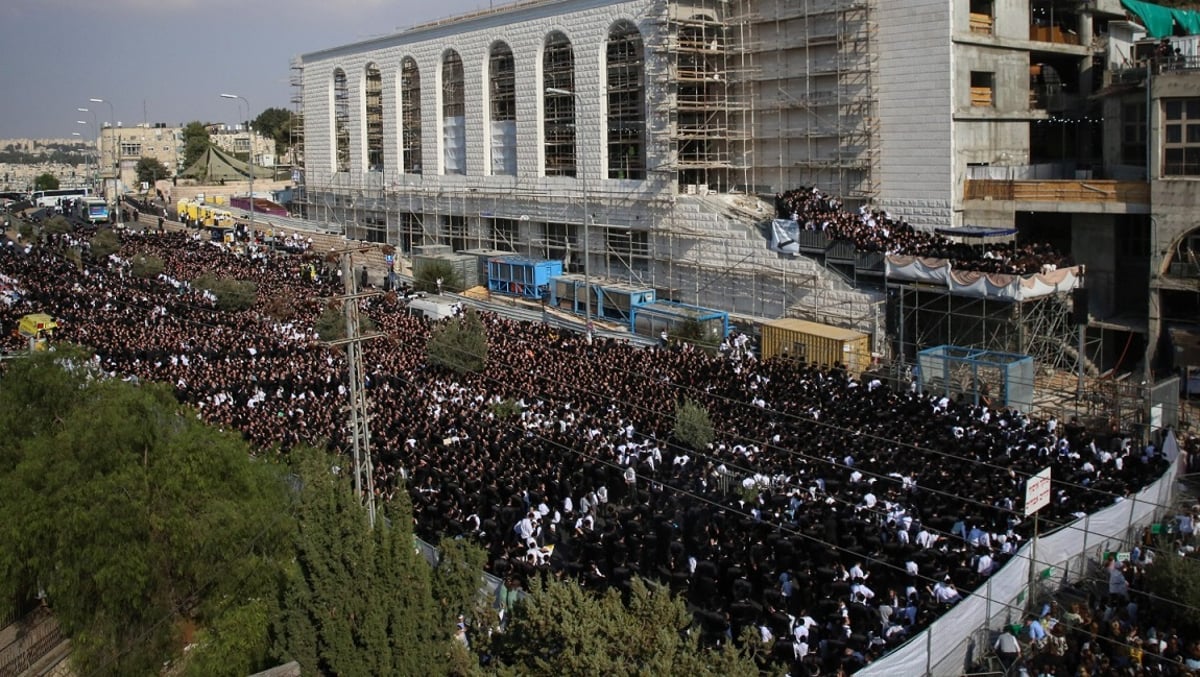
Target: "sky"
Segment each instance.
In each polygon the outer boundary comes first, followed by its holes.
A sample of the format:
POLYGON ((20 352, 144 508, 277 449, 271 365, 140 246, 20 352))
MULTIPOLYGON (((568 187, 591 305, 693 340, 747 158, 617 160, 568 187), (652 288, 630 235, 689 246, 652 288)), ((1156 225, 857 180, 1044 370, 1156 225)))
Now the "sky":
MULTIPOLYGON (((294 56, 401 31, 413 25, 490 7, 489 0, 3 0, 0 4, 0 139, 29 138, 70 138, 75 131, 94 139, 92 112, 100 126, 114 117, 105 103, 89 103, 92 97, 112 102, 116 118, 123 126, 160 122, 173 126, 193 121, 236 123, 245 118, 243 103, 219 97, 221 93, 238 94, 248 99, 251 119, 268 107, 292 108, 289 63, 294 56)), ((509 1, 494 0, 497 7, 509 1)))

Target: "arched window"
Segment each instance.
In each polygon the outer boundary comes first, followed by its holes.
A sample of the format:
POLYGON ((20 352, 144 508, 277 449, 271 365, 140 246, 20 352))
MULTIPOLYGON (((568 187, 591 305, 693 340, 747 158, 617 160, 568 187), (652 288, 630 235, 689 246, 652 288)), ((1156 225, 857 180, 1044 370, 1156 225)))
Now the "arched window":
POLYGON ((405 173, 422 174, 421 100, 421 83, 419 70, 414 58, 407 57, 402 61, 400 82, 401 100, 401 144, 402 168, 405 173))
POLYGON ((515 175, 517 166, 516 151, 516 108, 515 85, 515 63, 512 51, 505 43, 497 42, 491 49, 489 63, 489 81, 491 136, 491 173, 495 175, 515 175))
POLYGON ((465 124, 464 81, 463 63, 457 51, 449 50, 444 54, 442 66, 442 125, 444 153, 444 174, 466 174, 466 147, 465 124))
POLYGON ((382 75, 377 65, 373 63, 366 66, 365 77, 365 122, 367 153, 367 170, 371 172, 380 172, 384 171, 383 128, 383 120, 384 112, 382 90, 382 75))
POLYGON ((335 147, 334 167, 336 172, 348 172, 350 168, 349 100, 348 80, 345 71, 340 68, 336 68, 333 75, 333 120, 335 147))
POLYGON ((644 179, 646 171, 645 140, 645 110, 644 53, 642 37, 636 26, 630 21, 620 21, 610 29, 606 53, 607 91, 607 131, 608 175, 609 179, 644 179))
POLYGON ((545 176, 576 176, 576 126, 574 64, 573 49, 567 37, 560 32, 553 32, 546 39, 543 62, 544 150, 545 176))

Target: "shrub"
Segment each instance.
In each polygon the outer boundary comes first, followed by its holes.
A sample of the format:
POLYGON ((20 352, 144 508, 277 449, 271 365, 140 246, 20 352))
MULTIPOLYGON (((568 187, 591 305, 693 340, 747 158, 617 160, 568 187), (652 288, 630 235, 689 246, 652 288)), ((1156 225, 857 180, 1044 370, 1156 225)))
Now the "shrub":
POLYGON ((705 326, 695 319, 687 319, 673 326, 669 333, 669 337, 675 342, 685 342, 713 352, 720 343, 721 337, 716 337, 705 331, 705 326))
POLYGON ((120 241, 118 235, 110 229, 104 229, 97 232, 95 236, 91 239, 91 251, 94 258, 98 260, 104 260, 110 255, 116 253, 120 248, 120 241))
POLYGON ((413 286, 415 290, 430 293, 439 293, 438 278, 442 279, 441 291, 454 292, 462 291, 464 284, 459 274, 448 261, 434 259, 432 260, 423 260, 415 270, 413 286))
POLYGON ((448 368, 460 374, 481 371, 485 366, 488 347, 485 329, 481 319, 475 311, 470 309, 462 316, 448 320, 434 328, 427 345, 428 360, 432 364, 448 368))
POLYGON ((144 255, 138 255, 131 261, 131 271, 133 275, 143 278, 154 278, 164 271, 165 265, 162 259, 156 256, 144 255))
POLYGON ((60 215, 56 215, 48 220, 44 225, 45 232, 52 234, 62 234, 74 232, 74 227, 67 219, 60 215))
POLYGON ((192 280, 192 286, 210 291, 217 297, 216 306, 221 310, 234 312, 248 309, 254 304, 257 294, 257 284, 251 281, 228 278, 217 278, 209 273, 192 280))
MULTIPOLYGON (((346 338, 346 323, 342 303, 334 301, 328 305, 314 323, 314 327, 321 340, 328 342, 346 338)), ((369 317, 360 312, 359 317, 359 335, 374 329, 374 323, 369 317)))
POLYGON ((674 435, 676 439, 697 451, 706 449, 713 439, 713 426, 707 410, 693 400, 689 399, 676 403, 674 435))
POLYGON ((491 404, 491 410, 497 419, 504 420, 508 419, 520 413, 521 409, 520 405, 513 398, 507 398, 491 404))

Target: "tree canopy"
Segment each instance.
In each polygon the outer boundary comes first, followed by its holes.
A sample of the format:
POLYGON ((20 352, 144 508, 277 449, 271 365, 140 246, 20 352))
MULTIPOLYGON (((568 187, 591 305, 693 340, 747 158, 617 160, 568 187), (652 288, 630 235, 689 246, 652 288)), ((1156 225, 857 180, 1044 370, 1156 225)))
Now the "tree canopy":
POLYGON ((429 293, 456 292, 462 291, 465 286, 461 276, 450 262, 438 259, 426 260, 415 270, 413 286, 415 290, 429 293))
POLYGON ((207 151, 211 144, 210 134, 206 126, 198 121, 188 122, 182 132, 184 144, 184 167, 189 167, 193 164, 207 151))
POLYGON ((290 130, 293 123, 294 113, 284 108, 271 107, 261 112, 253 122, 254 129, 258 130, 260 134, 274 139, 276 153, 281 155, 285 153, 290 143, 290 130))
POLYGON ((141 157, 138 162, 135 169, 137 176, 139 182, 143 182, 149 184, 153 190, 154 182, 158 179, 168 178, 174 175, 173 171, 169 169, 156 158, 150 157, 141 157))
POLYGON ((708 411, 701 405, 690 399, 686 399, 681 402, 676 402, 674 434, 676 439, 696 451, 702 451, 707 448, 714 438, 713 426, 708 411))
MULTIPOLYGON (((223 627, 242 615, 253 615, 262 599, 271 599, 282 567, 288 511, 286 487, 276 466, 253 462, 241 437, 206 426, 176 402, 169 388, 153 384, 137 385, 89 376, 87 354, 61 349, 12 362, 0 382, 0 514, 21 516, 0 521, 0 613, 42 592, 73 644, 73 660, 79 673, 106 675, 157 674, 166 660, 178 655, 190 627, 223 627)), ((250 654, 268 645, 265 624, 241 623, 239 633, 250 654)), ((248 654, 236 652, 238 658, 219 673, 262 669, 248 654)))
POLYGON ((759 670, 753 659, 732 649, 709 650, 701 647, 697 637, 686 632, 691 623, 690 615, 681 599, 671 596, 665 587, 645 583, 635 578, 631 584, 626 605, 615 588, 599 596, 575 584, 551 579, 544 586, 536 582, 528 596, 516 605, 505 632, 496 636, 489 650, 502 667, 502 673, 552 677, 563 675, 688 675, 692 677, 744 676, 757 677, 759 670))
POLYGON ((57 190, 60 186, 60 182, 58 178, 52 174, 47 172, 37 176, 34 181, 34 190, 57 190))
POLYGON ((427 346, 428 359, 433 364, 450 369, 461 374, 481 371, 486 364, 488 349, 486 330, 478 313, 472 309, 468 309, 464 315, 447 320, 435 327, 430 336, 427 346))
POLYGON ((450 649, 445 630, 438 627, 430 585, 430 567, 413 549, 412 516, 406 493, 399 491, 395 500, 382 506, 374 531, 369 527, 365 512, 353 492, 345 462, 315 451, 301 451, 295 464, 300 486, 293 542, 297 557, 288 574, 281 610, 274 624, 278 654, 299 662, 307 673, 352 675, 441 674, 450 649))

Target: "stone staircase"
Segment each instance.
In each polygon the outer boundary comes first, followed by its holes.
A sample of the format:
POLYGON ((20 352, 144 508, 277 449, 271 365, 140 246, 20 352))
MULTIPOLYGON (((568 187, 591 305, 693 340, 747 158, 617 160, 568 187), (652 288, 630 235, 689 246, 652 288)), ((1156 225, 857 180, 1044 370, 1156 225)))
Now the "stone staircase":
MULTIPOLYGON (((720 291, 714 295, 714 307, 727 308, 732 299, 735 313, 768 316, 797 316, 870 332, 875 331, 875 307, 883 298, 882 293, 858 289, 841 274, 808 257, 786 255, 770 250, 761 225, 773 217, 773 208, 753 196, 737 195, 707 195, 703 196, 681 196, 676 205, 675 241, 684 240, 684 247, 676 246, 672 253, 677 264, 697 266, 704 270, 726 271, 730 284, 711 284, 720 291), (774 297, 775 303, 760 303, 756 309, 753 303, 738 303, 739 298, 774 297), (760 281, 756 288, 742 289, 735 278, 748 276, 760 281), (763 278, 771 280, 771 285, 760 284, 763 278), (677 226, 682 221, 689 225, 677 226)), ((711 305, 701 296, 700 305, 711 305)))

